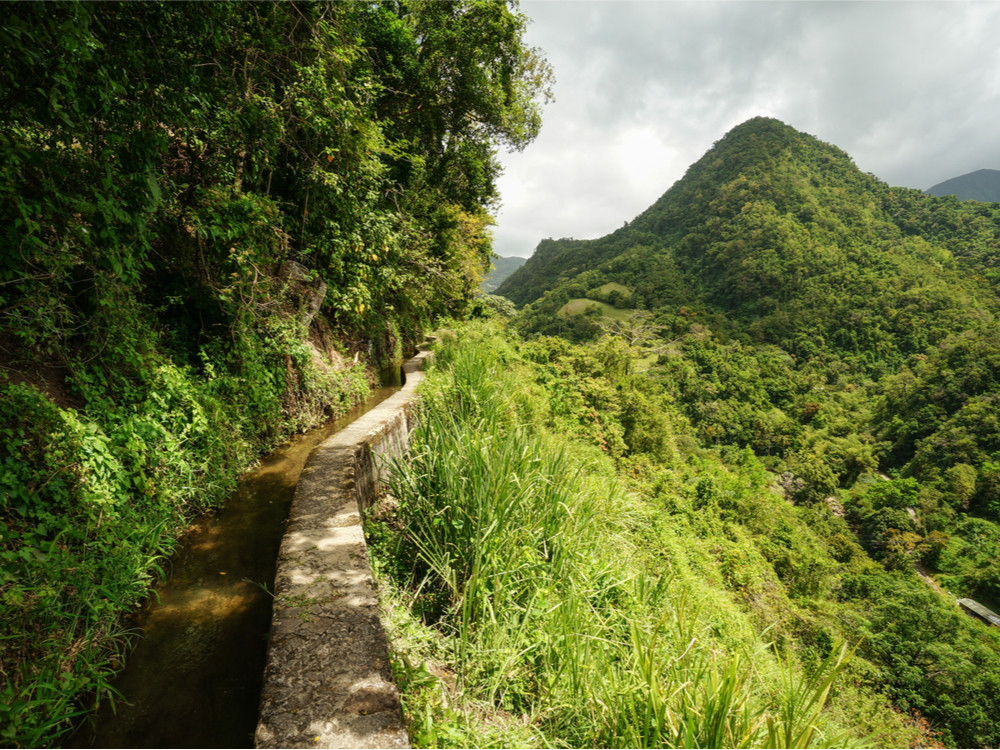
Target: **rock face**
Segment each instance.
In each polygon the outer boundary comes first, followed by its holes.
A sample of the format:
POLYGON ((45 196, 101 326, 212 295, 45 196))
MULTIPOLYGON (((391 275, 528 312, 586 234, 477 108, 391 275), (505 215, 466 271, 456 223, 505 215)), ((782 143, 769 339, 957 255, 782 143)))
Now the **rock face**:
POLYGON ((392 680, 385 634, 379 619, 377 598, 361 523, 363 510, 375 499, 380 468, 387 457, 401 455, 408 445, 414 389, 420 377, 424 354, 405 362, 406 385, 394 395, 316 448, 300 477, 278 561, 273 620, 256 741, 257 747, 294 748, 409 747, 397 690, 392 680))
POLYGON ((325 296, 328 286, 323 280, 313 279, 309 269, 294 261, 285 261, 280 264, 277 276, 285 282, 285 291, 292 299, 296 307, 297 314, 301 316, 307 327, 319 310, 325 296))

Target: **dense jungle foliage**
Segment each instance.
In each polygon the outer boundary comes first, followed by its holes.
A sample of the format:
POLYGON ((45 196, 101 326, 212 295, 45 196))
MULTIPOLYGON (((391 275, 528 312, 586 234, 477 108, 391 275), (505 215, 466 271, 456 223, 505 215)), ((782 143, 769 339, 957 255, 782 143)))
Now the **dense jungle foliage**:
MULTIPOLYGON (((500 290, 519 305, 520 340, 484 323, 465 327, 441 349, 411 463, 398 466, 390 504, 368 529, 392 608, 397 669, 415 741, 425 745, 742 746, 1000 744, 1000 638, 928 583, 1000 608, 1000 338, 996 320, 1000 261, 1000 207, 892 188, 857 170, 845 153, 772 120, 755 119, 728 134, 647 212, 601 241, 548 240, 500 290)), ((112 668, 126 647, 120 617, 143 598, 173 540, 192 515, 219 503, 260 451, 350 405, 368 391, 373 369, 396 360, 440 316, 503 316, 513 310, 503 297, 472 297, 488 264, 499 148, 523 149, 537 134, 552 75, 542 56, 521 41, 526 20, 512 3, 388 1, 372 3, 20 3, 7 5, 0 26, 0 559, 0 733, 5 745, 51 745, 77 715, 107 698, 112 668)))
POLYGON ((143 598, 162 558, 189 517, 224 500, 238 475, 264 448, 349 406, 366 393, 374 370, 397 359, 438 316, 463 314, 488 265, 499 148, 521 149, 535 137, 552 75, 541 54, 521 43, 526 20, 511 3, 401 1, 370 3, 21 3, 5 5, 0 27, 0 670, 0 738, 4 745, 45 745, 67 729, 70 717, 105 697, 116 651, 123 648, 119 617, 143 598))
MULTIPOLYGON (((936 594, 912 574, 916 567, 956 597, 972 597, 1000 610, 1000 327, 997 320, 1000 273, 1000 204, 966 202, 888 186, 856 168, 845 153, 772 119, 756 118, 732 130, 653 206, 617 232, 597 240, 544 240, 532 258, 497 291, 523 306, 515 326, 528 337, 559 335, 570 341, 618 341, 633 348, 629 372, 683 414, 700 449, 751 450, 796 508, 837 516, 841 528, 826 527, 822 544, 831 556, 796 548, 800 533, 769 533, 772 557, 779 548, 796 549, 781 565, 825 571, 826 584, 790 582, 775 568, 793 598, 816 598, 815 609, 859 605, 850 615, 838 613, 848 639, 864 637, 858 652, 880 674, 881 688, 899 709, 919 708, 950 745, 987 746, 997 743, 995 692, 1000 668, 995 634, 976 622, 958 623, 953 597, 936 594)), ((620 384, 612 393, 587 395, 584 402, 598 414, 614 416, 624 433, 607 445, 627 457, 650 452, 626 438, 631 420, 651 407, 630 405, 620 384)))

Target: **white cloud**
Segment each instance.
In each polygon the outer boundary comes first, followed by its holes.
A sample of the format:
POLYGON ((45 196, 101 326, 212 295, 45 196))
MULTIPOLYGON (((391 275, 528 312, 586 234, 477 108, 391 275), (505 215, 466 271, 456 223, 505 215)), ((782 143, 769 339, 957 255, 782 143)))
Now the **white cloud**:
POLYGON ((497 253, 528 256, 542 237, 600 237, 647 208, 729 129, 752 116, 770 115, 846 150, 862 168, 891 183, 921 188, 978 168, 1000 168, 1000 140, 994 136, 1000 104, 1000 4, 966 2, 524 2, 521 10, 535 21, 528 29, 528 42, 544 49, 557 74, 556 102, 547 108, 542 134, 525 152, 505 157, 506 173, 499 183, 504 203, 495 232, 497 253))

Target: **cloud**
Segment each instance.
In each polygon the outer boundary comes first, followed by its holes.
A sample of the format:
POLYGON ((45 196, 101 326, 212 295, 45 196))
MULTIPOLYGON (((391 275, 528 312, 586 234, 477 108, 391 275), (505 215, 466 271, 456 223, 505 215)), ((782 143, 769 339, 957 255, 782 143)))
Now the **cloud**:
POLYGON ((610 232, 645 209, 731 128, 754 115, 771 115, 848 151, 861 168, 893 184, 922 188, 980 167, 1000 168, 1000 140, 993 135, 1000 110, 1000 7, 993 3, 824 2, 617 2, 523 2, 522 11, 533 20, 526 41, 543 49, 556 72, 556 102, 547 108, 542 133, 524 152, 503 157, 506 171, 500 183, 504 206, 498 216, 495 246, 499 255, 528 255, 543 237, 597 237, 610 232))

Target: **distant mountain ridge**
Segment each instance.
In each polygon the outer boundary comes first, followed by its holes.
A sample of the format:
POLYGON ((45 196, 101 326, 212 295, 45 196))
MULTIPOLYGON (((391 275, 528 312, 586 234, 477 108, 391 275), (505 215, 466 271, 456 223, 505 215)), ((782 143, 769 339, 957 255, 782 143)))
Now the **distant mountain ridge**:
POLYGON ((845 152, 771 118, 753 118, 730 131, 651 207, 611 235, 595 240, 542 240, 533 256, 497 290, 519 305, 528 305, 528 329, 550 334, 561 329, 555 313, 572 299, 601 297, 590 293, 613 281, 632 290, 634 307, 655 312, 664 319, 714 320, 713 327, 755 342, 776 344, 800 359, 834 352, 870 367, 894 367, 951 333, 992 317, 998 293, 986 277, 1000 269, 1000 214, 988 204, 966 204, 888 185, 859 169, 845 152))
POLYGON ((484 278, 480 286, 484 292, 490 293, 497 289, 505 280, 525 263, 527 259, 522 257, 514 256, 494 256, 493 261, 493 267, 489 274, 484 278))
POLYGON ((928 195, 937 196, 955 195, 961 200, 973 200, 985 202, 1000 202, 1000 170, 992 169, 980 169, 945 181, 937 184, 925 191, 928 195))

